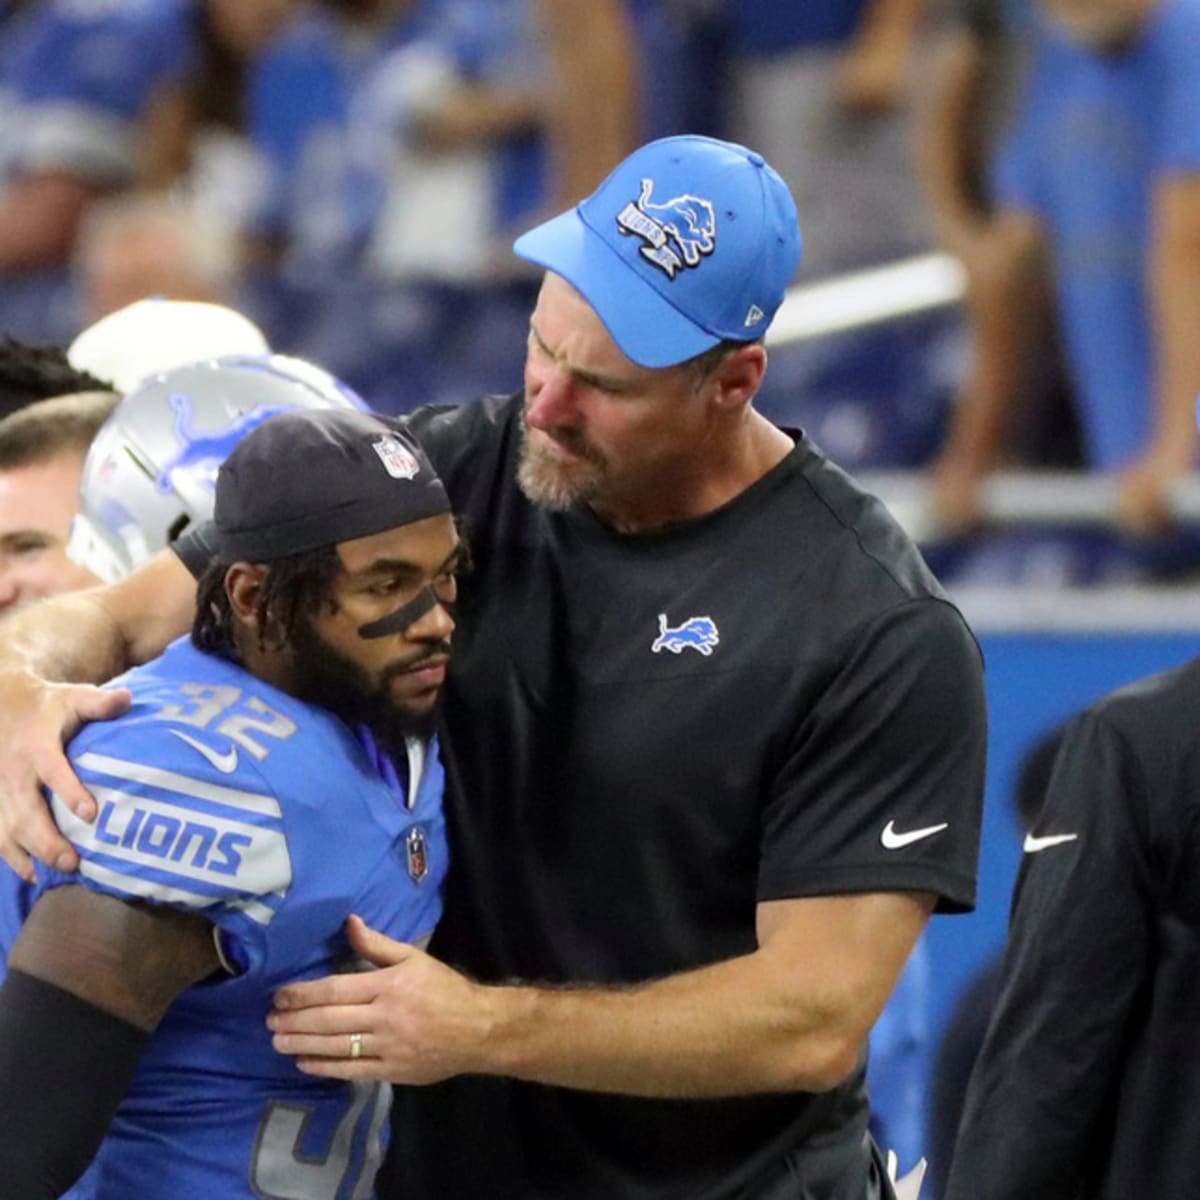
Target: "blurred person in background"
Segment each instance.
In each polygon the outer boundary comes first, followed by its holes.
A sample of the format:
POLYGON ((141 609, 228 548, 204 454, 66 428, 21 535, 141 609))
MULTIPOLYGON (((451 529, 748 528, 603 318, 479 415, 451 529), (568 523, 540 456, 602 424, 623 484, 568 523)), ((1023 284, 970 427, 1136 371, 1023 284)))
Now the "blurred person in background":
POLYGON ((137 181, 141 190, 166 192, 235 230, 243 230, 265 187, 264 168, 248 137, 246 110, 247 83, 255 57, 301 12, 301 0, 197 0, 191 11, 193 52, 178 72, 159 81, 150 94, 140 142, 137 181))
POLYGON ((42 4, 25 5, 3 25, 0 57, 0 271, 10 272, 65 264, 81 219, 95 198, 130 184, 134 176, 138 124, 151 88, 160 77, 176 68, 186 50, 182 0, 114 0, 86 5, 73 0, 45 0, 42 4))
POLYGON ((1195 1032, 1200 998, 1200 824, 1196 819, 1200 758, 1196 751, 1195 714, 1200 703, 1200 659, 1180 667, 1133 683, 1101 699, 1067 727, 1035 826, 1025 838, 996 1005, 970 1081, 944 1200, 1106 1200, 1119 1197, 1177 1200, 1194 1195, 1200 1166, 1200 1041, 1195 1032))
POLYGON ((95 390, 97 382, 80 375, 71 394, 35 401, 0 421, 0 613, 7 614, 35 600, 92 585, 98 578, 71 560, 67 553, 72 520, 78 509, 79 483, 88 446, 118 400, 114 393, 95 390))
POLYGON ((1006 222, 997 221, 993 174, 997 149, 1012 120, 1036 52, 1038 16, 1035 0, 955 0, 943 33, 919 148, 922 176, 939 242, 962 263, 967 275, 967 304, 976 338, 1005 328, 990 317, 990 306, 1010 304, 1013 294, 1021 297, 1020 319, 1027 348, 1023 354, 1007 344, 972 353, 954 416, 933 465, 935 511, 943 533, 965 532, 979 521, 979 492, 985 472, 1000 459, 1040 466, 1076 467, 1082 465, 1076 426, 1057 333, 1050 277, 1044 262, 1026 264, 1006 222), (992 392, 1003 398, 997 403, 988 398, 992 392))
POLYGON ((270 47, 254 72, 250 94, 250 130, 269 167, 269 188, 256 227, 263 246, 273 245, 308 332, 294 348, 351 381, 380 407, 396 410, 421 399, 463 399, 507 377, 515 384, 532 283, 506 254, 512 231, 532 220, 560 196, 577 193, 604 173, 631 133, 627 20, 617 0, 353 0, 325 0, 270 47))
POLYGON ((0 340, 0 418, 4 418, 35 401, 82 391, 111 390, 102 373, 89 372, 87 366, 70 361, 66 353, 58 346, 27 343, 5 335, 0 340))
MULTIPOLYGON (((942 1200, 947 1185, 956 1135, 963 1112, 969 1080, 999 994, 1003 970, 1003 947, 999 948, 962 987, 938 1042, 931 1084, 927 1148, 932 1200, 942 1200)), ((1018 835, 1023 838, 1033 829, 1042 808, 1054 763, 1062 744, 1065 727, 1058 724, 1034 740, 1020 759, 1012 797, 1018 835)))
POLYGON ((926 1104, 931 1071, 932 1035, 930 1013, 932 962, 925 934, 916 942, 890 996, 870 1032, 866 1082, 870 1100, 870 1132, 878 1145, 896 1154, 902 1173, 912 1169, 927 1152, 926 1104))
POLYGON ((73 263, 77 283, 82 324, 88 325, 113 312, 151 296, 218 304, 237 301, 242 257, 240 244, 233 230, 213 214, 177 202, 166 195, 129 192, 98 203, 83 222, 73 263))
POLYGON ((1012 264, 999 300, 975 311, 977 371, 994 384, 969 393, 955 414, 949 445, 969 470, 959 492, 968 499, 986 465, 1014 402, 1015 365, 1029 350, 1029 279, 1049 270, 1087 463, 1095 470, 1120 472, 1120 519, 1123 529, 1140 536, 1159 534, 1169 525, 1166 496, 1170 484, 1194 465, 1194 403, 1200 383, 1200 150, 1200 4, 1195 0, 1039 0, 1046 21, 1016 121, 997 168, 995 235, 1012 264))
POLYGON ((812 0, 785 5, 773 0, 726 0, 718 6, 727 50, 724 136, 759 149, 787 180, 805 217, 805 258, 800 273, 809 279, 886 261, 928 247, 931 237, 927 209, 918 185, 914 161, 915 51, 920 42, 926 0, 812 0))

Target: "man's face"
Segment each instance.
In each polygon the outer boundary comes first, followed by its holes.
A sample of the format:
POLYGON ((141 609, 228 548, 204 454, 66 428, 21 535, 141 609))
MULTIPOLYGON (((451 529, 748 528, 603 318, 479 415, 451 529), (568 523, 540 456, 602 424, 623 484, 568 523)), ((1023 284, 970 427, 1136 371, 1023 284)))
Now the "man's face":
POLYGON ((599 510, 637 502, 680 477, 704 434, 706 410, 689 367, 654 369, 640 367, 625 357, 585 299, 561 277, 547 273, 532 317, 525 369, 525 436, 519 475, 522 490, 533 502, 558 511, 586 502, 599 510))
POLYGON ((1042 0, 1043 7, 1051 20, 1057 24, 1074 40, 1101 54, 1117 52, 1126 46, 1135 35, 1148 11, 1157 0, 1042 0))
POLYGON ((454 622, 446 606, 454 603, 457 594, 456 575, 463 553, 451 516, 445 514, 337 545, 343 568, 334 581, 329 602, 315 615, 301 614, 290 637, 295 695, 330 709, 351 722, 365 722, 390 745, 405 733, 428 731, 444 679, 454 622), (403 629, 373 637, 361 633, 420 596, 429 587, 439 601, 403 629))
POLYGON ((78 491, 83 459, 75 453, 66 453, 44 461, 0 471, 0 612, 7 613, 40 598, 84 588, 98 583, 96 577, 67 558, 66 549, 72 518, 78 508, 78 491))

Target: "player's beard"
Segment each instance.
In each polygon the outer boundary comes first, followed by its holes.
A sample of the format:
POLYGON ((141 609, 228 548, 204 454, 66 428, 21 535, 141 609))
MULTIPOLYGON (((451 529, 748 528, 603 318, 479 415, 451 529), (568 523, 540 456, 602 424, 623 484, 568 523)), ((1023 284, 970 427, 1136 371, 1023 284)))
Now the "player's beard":
MULTIPOLYGON (((324 639, 306 615, 299 614, 288 640, 293 653, 291 693, 300 699, 331 711, 349 725, 365 724, 385 751, 402 753, 406 736, 428 737, 433 732, 436 721, 436 706, 428 710, 415 711, 394 700, 391 695, 391 684, 394 678, 412 666, 411 662, 398 663, 386 668, 378 679, 374 679, 367 671, 324 639)), ((450 652, 449 645, 431 648, 429 653, 442 655, 450 652)))
POLYGON ((562 512, 587 503, 595 498, 602 488, 608 476, 608 461, 595 449, 583 442, 566 442, 567 447, 580 457, 572 462, 565 462, 532 442, 528 426, 523 417, 521 424, 521 446, 517 477, 522 492, 534 504, 549 511, 562 512))

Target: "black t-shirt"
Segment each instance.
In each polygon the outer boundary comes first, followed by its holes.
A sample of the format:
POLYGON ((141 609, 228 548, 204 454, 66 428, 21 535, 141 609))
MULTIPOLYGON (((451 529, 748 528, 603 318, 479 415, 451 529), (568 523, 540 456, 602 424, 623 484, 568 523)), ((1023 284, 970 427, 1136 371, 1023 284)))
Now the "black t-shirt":
POLYGON ((1128 687, 1105 699, 1070 727, 1019 872, 999 1000, 969 1088, 947 1195, 950 1200, 1113 1200, 1136 1197, 1179 1198, 1196 1196, 1200 1174, 1200 841, 1200 659, 1128 687))
MULTIPOLYGON (((530 505, 515 484, 521 400, 514 396, 409 418, 464 521, 475 567, 460 589, 454 655, 442 709, 452 867, 433 952, 480 979, 596 984, 642 981, 753 951, 758 901, 871 890, 935 892, 944 911, 973 905, 985 737, 980 655, 969 631, 887 512, 802 439, 783 462, 729 504, 697 521, 650 534, 616 535, 586 510, 552 515, 530 505)), ((473 1076, 397 1095, 391 1162, 380 1195, 404 1197, 706 1198, 787 1196, 859 1200, 869 1194, 863 1072, 831 1092, 703 1101, 632 1099, 473 1076)))

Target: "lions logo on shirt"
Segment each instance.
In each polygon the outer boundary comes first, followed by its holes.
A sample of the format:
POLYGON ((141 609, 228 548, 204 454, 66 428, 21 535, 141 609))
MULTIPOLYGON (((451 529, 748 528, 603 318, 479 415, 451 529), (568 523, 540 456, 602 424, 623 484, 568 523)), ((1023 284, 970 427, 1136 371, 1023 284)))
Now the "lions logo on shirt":
POLYGON ((713 620, 707 616, 691 617, 674 629, 668 626, 666 614, 658 614, 659 635, 651 646, 652 653, 657 654, 666 649, 677 656, 690 647, 706 657, 711 656, 715 646, 719 644, 719 632, 713 620))

